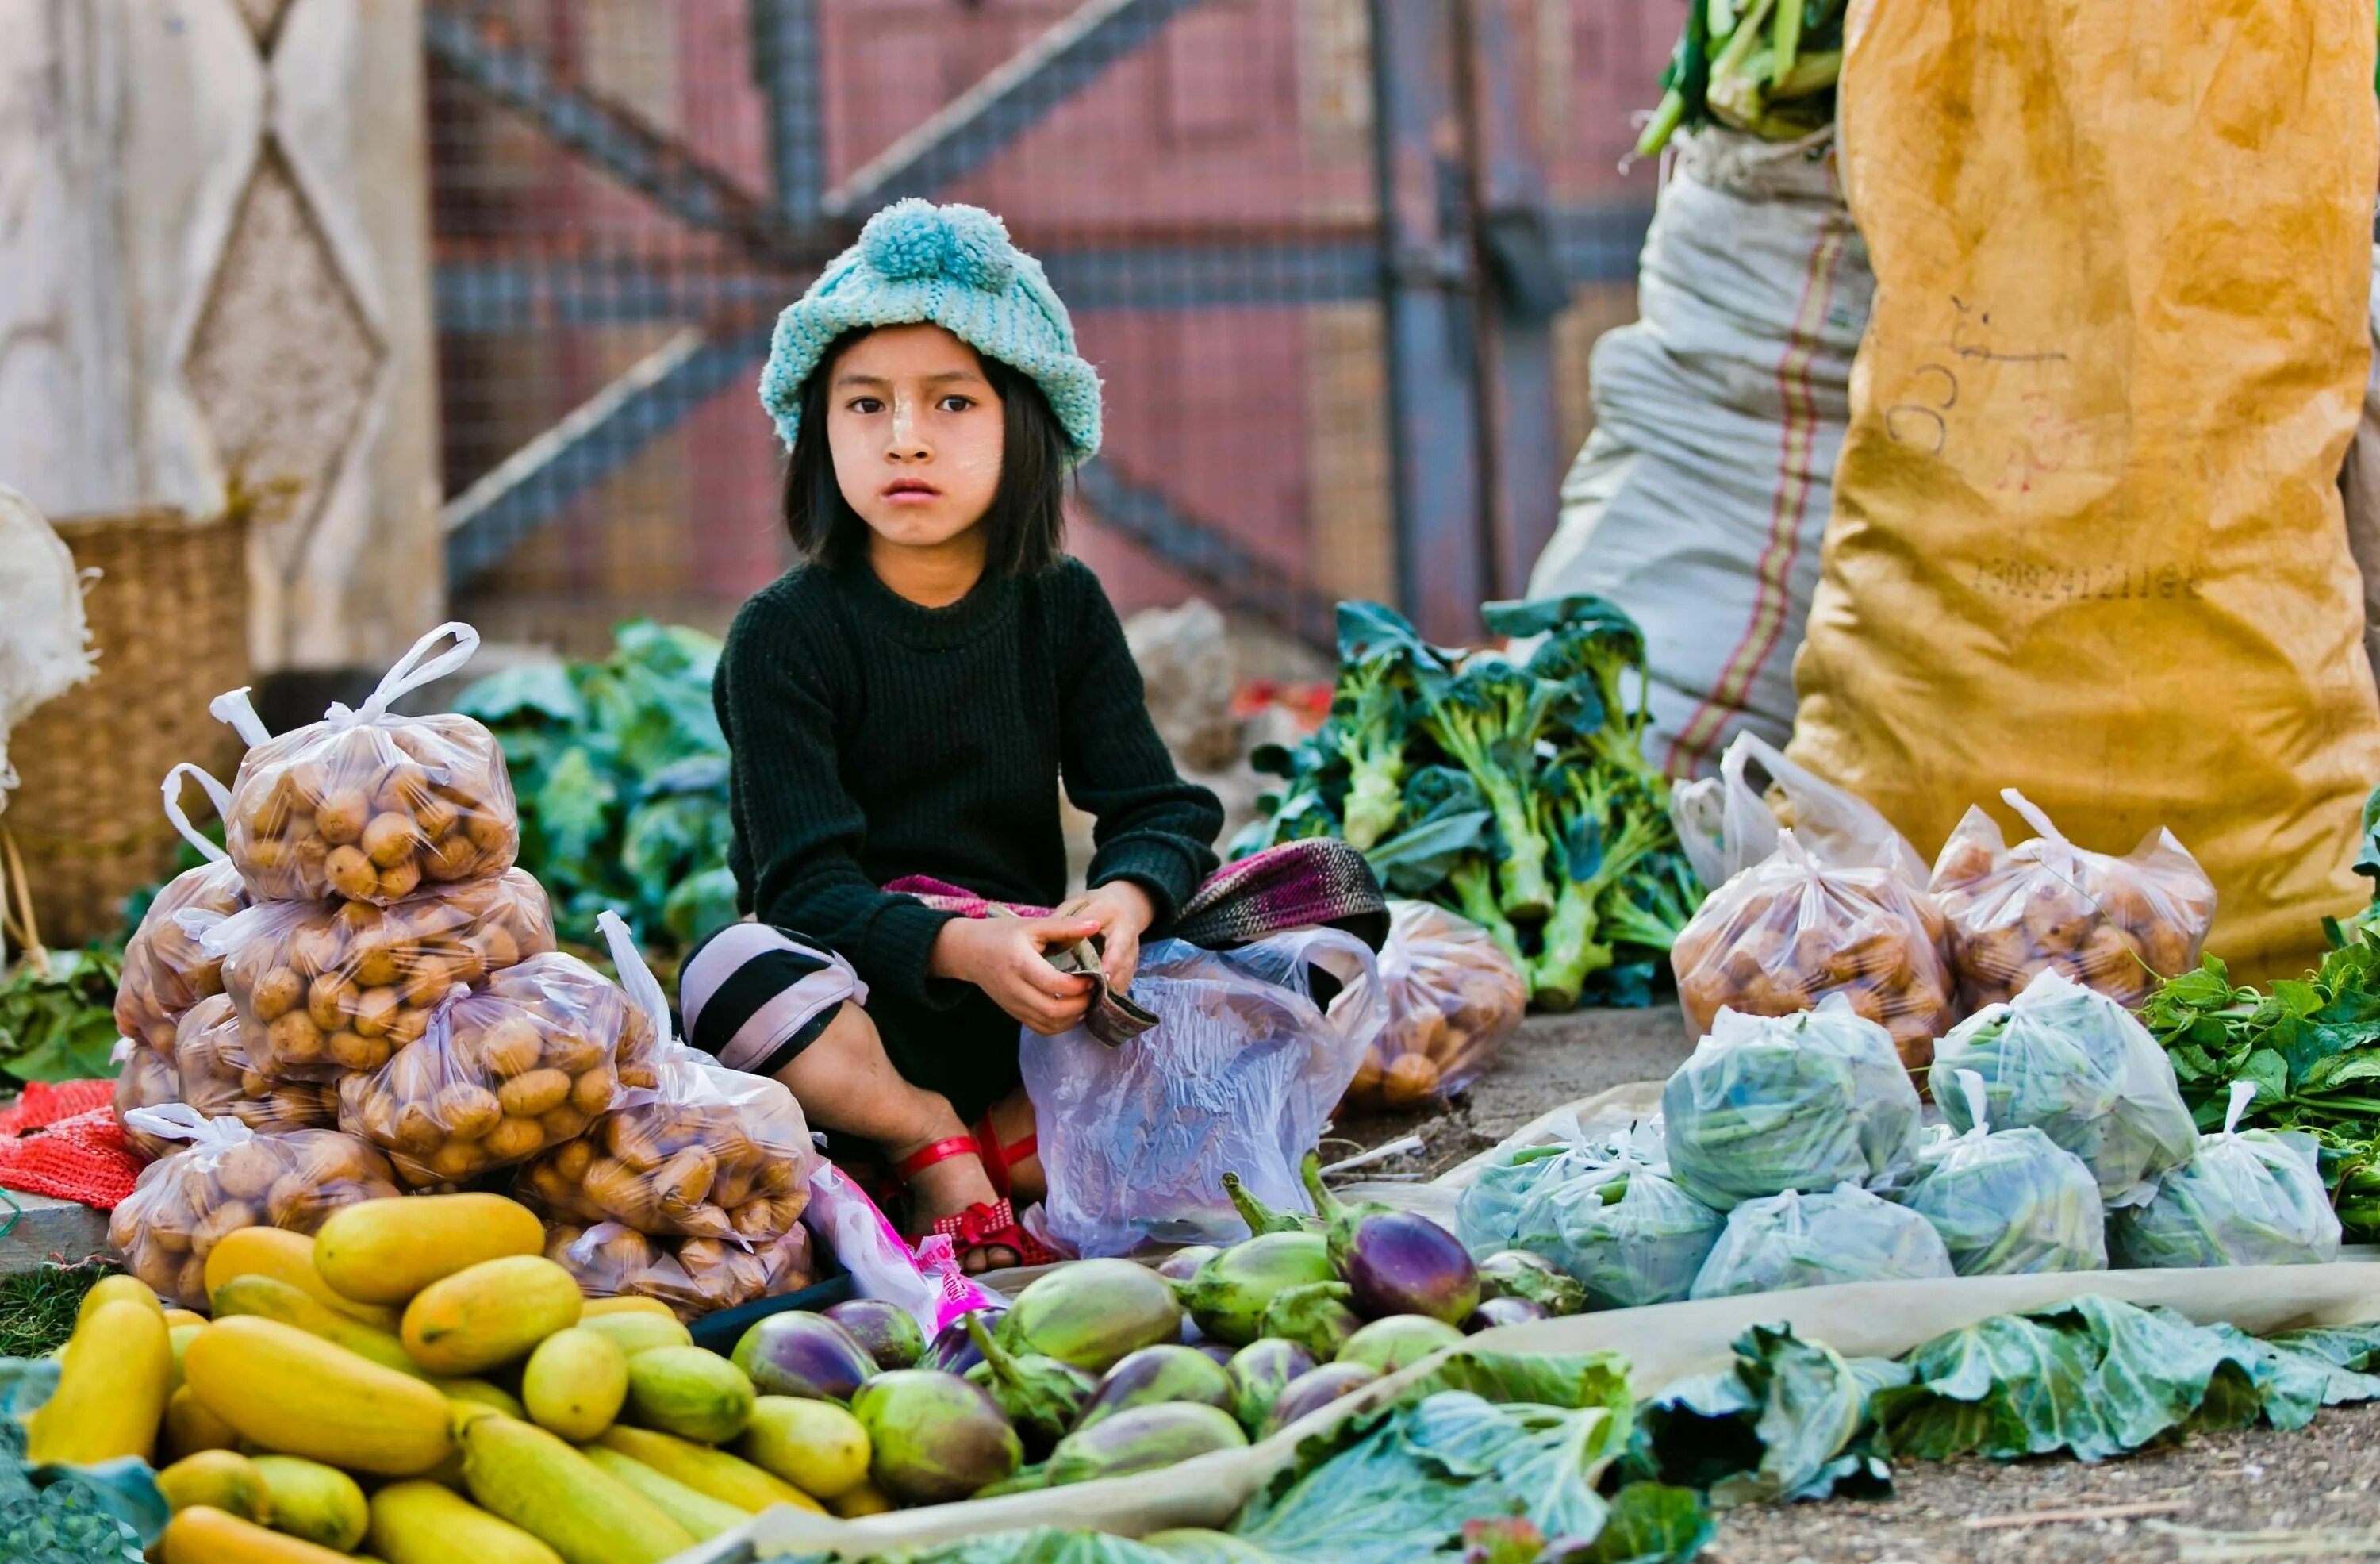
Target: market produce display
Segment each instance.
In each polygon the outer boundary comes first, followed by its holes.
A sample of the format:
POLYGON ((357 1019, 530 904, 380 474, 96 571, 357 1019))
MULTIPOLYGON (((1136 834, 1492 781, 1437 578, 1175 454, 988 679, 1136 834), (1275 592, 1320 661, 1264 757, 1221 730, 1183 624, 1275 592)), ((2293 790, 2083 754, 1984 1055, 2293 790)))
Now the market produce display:
POLYGON ((1387 1025, 1358 1068, 1346 1097, 1357 1106, 1403 1108, 1462 1090, 1487 1069, 1498 1048, 1519 1026, 1529 998, 1526 984, 1518 970, 1480 927, 1427 902, 1396 898, 1390 902, 1390 931, 1378 962, 1379 982, 1387 1001, 1387 1025))
POLYGON ((2126 1263, 2139 1267, 2323 1264, 2338 1257, 2342 1228, 2319 1173, 2316 1142, 2303 1132, 2238 1129, 2240 1117, 2258 1091, 2254 1081, 2234 1082, 2226 1119, 2220 1131, 2203 1137, 2192 1161, 2162 1179, 2152 1200, 2119 1213, 2113 1227, 2115 1247, 2126 1263))
POLYGON ((1285 784, 1267 798, 1265 816, 1232 844, 1234 857, 1297 837, 1336 834, 1363 850, 1391 890, 1446 907, 1486 929, 1526 981, 1533 1003, 1560 1009, 1594 998, 1643 1004, 1651 974, 1702 897, 1667 816, 1668 784, 1641 756, 1645 654, 1642 635, 1624 613, 1597 598, 1580 596, 1485 606, 1484 620, 1492 635, 1536 640, 1524 660, 1496 651, 1463 654, 1426 644, 1402 617, 1376 603, 1342 603, 1338 609, 1340 672, 1330 715, 1318 733, 1293 748, 1259 751, 1253 763, 1285 784))
POLYGON ((2010 849, 1995 820, 1979 807, 1970 809, 1948 839, 1935 865, 1930 886, 1941 903, 1962 1008, 1972 1010, 2013 999, 2037 973, 2054 970, 2131 1008, 2142 1004, 2163 979, 2193 965, 2215 913, 2215 887, 2204 870, 2169 831, 2159 829, 2123 857, 2078 849, 2013 788, 2002 799, 2038 833, 2010 849))
POLYGON ((1773 140, 1792 141, 1832 123, 1843 42, 1845 0, 1698 0, 1688 6, 1686 26, 1659 80, 1664 95, 1637 138, 1635 155, 1647 158, 1660 153, 1681 128, 1715 122, 1773 140))
POLYGON ((1982 1077, 1963 1069, 1955 1074, 1969 1127, 1962 1134, 1937 1126, 1935 1139, 1919 1152, 1919 1174, 1903 1199, 1941 1235, 1957 1275, 1971 1276, 2105 1269, 2107 1264, 2107 1220, 2096 1180, 2083 1161, 2033 1127, 1994 1130, 1989 1124, 1988 1097, 1982 1077))

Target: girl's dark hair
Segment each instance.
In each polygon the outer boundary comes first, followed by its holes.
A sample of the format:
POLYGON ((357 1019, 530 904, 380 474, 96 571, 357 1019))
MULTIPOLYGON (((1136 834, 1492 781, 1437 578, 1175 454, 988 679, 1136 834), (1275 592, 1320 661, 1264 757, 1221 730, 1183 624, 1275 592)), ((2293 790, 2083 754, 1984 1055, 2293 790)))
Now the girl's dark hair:
MULTIPOLYGON (((1063 502, 1070 450, 1067 438, 1036 381, 1003 361, 978 353, 980 369, 1003 406, 1003 446, 1001 475, 991 502, 980 522, 987 534, 986 570, 996 575, 1029 575, 1056 564, 1063 548, 1063 502)), ((844 496, 835 477, 826 427, 832 372, 841 354, 874 327, 863 327, 845 333, 828 347, 803 387, 797 435, 784 470, 781 502, 783 519, 792 542, 805 556, 832 568, 844 568, 867 558, 868 529, 844 496)))

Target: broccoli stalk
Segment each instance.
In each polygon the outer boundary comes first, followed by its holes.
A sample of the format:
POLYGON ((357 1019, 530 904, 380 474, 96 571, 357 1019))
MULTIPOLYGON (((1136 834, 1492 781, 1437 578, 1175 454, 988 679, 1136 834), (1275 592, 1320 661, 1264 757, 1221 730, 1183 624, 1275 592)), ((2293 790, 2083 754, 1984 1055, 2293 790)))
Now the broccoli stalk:
POLYGON ((1411 703, 1402 657, 1383 650, 1343 666, 1330 726, 1329 741, 1347 765, 1351 780, 1344 809, 1343 837, 1359 850, 1368 850, 1391 833, 1400 813, 1411 703))
POLYGON ((1660 788, 1659 775, 1643 755, 1642 735, 1649 721, 1644 643, 1632 621, 1588 620, 1551 634, 1532 655, 1527 671, 1563 692, 1559 720, 1574 752, 1615 769, 1651 790, 1660 788), (1630 674, 1633 673, 1637 697, 1631 702, 1627 686, 1630 674))
POLYGON ((1607 776, 1599 767, 1570 765, 1560 770, 1556 809, 1560 819, 1564 874, 1542 936, 1542 949, 1530 971, 1535 999, 1547 1009, 1568 1009, 1576 1004, 1589 975, 1613 964, 1615 941, 1598 938, 1607 897, 1643 859, 1661 848, 1668 828, 1666 819, 1637 801, 1650 796, 1607 776))
POLYGON ((1523 952, 1517 933, 1499 904, 1491 882, 1491 871, 1488 860, 1476 854, 1465 854, 1449 873, 1447 880, 1464 916, 1481 926, 1524 977, 1530 972, 1530 963, 1523 952))
POLYGON ((1548 683, 1506 663, 1488 663, 1466 667, 1427 707, 1425 721, 1431 738, 1477 782, 1502 837, 1503 855, 1498 869, 1501 910, 1509 920, 1536 921, 1551 911, 1552 897, 1545 868, 1549 844, 1536 820, 1531 800, 1537 788, 1536 748, 1560 690, 1548 683))
POLYGON ((1701 898, 1701 888, 1683 860, 1673 852, 1655 855, 1637 863, 1617 883, 1608 887, 1598 909, 1600 927, 1614 941, 1667 952, 1692 916, 1701 898))

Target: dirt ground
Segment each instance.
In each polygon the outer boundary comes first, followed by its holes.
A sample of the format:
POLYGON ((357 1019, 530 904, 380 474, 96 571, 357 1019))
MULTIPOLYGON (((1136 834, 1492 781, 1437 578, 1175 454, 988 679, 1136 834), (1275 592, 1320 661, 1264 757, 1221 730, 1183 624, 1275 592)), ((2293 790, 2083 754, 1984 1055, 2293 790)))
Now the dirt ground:
MULTIPOLYGON (((2185 1444, 2091 1467, 2061 1458, 2003 1465, 1983 1460, 1901 1463, 1891 1499, 1754 1509, 1725 1515, 1706 1564, 2215 1564, 2215 1560, 2380 1560, 2380 1406, 2325 1411, 2310 1428, 2288 1435, 2264 1430, 2194 1437, 2185 1444)), ((1599 1010, 1530 1019, 1485 1076, 1447 1109, 1434 1114, 1369 1115, 1338 1122, 1325 1152, 1343 1155, 1415 1133, 1426 1142, 1422 1151, 1378 1165, 1377 1171, 1434 1175, 1479 1152, 1550 1107, 1630 1081, 1664 1078, 1692 1047, 1674 1005, 1636 1011, 1599 1010)))

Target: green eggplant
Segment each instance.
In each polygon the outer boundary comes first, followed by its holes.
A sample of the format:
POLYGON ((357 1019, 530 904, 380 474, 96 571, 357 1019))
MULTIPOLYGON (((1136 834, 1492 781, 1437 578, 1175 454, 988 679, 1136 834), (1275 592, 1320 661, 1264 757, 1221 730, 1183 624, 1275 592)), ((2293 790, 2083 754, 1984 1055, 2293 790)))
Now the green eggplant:
POLYGON ((1261 1336, 1294 1343, 1318 1362, 1333 1361, 1342 1347, 1365 1323, 1349 1301, 1353 1291, 1346 1284, 1333 1280, 1290 1288, 1275 1295, 1265 1310, 1260 1326, 1261 1336))
POLYGON ((1265 1309, 1278 1293, 1293 1287, 1338 1279, 1322 1234, 1288 1232, 1261 1235, 1232 1247, 1208 1260, 1179 1291, 1198 1328, 1208 1337, 1236 1347, 1257 1339, 1265 1309))
POLYGON ((1045 1450, 1071 1430, 1097 1388, 1098 1381, 1090 1373, 1039 1353, 1011 1353, 982 1323, 978 1312, 964 1315, 970 1336, 985 1360, 968 1370, 965 1377, 987 1391, 1029 1447, 1045 1450))

